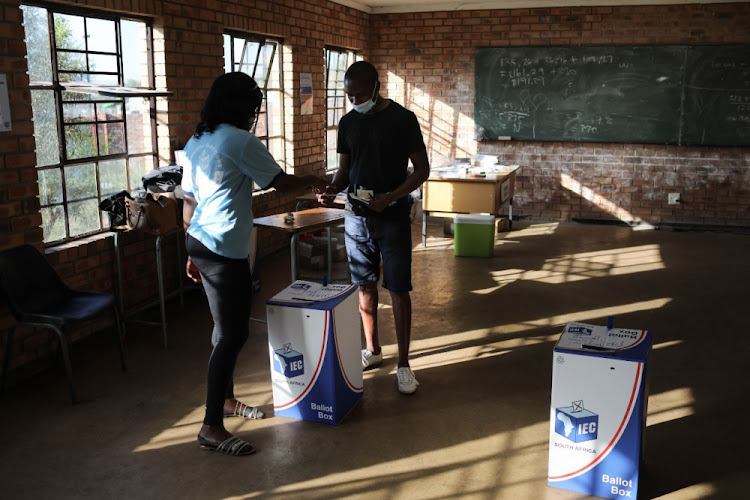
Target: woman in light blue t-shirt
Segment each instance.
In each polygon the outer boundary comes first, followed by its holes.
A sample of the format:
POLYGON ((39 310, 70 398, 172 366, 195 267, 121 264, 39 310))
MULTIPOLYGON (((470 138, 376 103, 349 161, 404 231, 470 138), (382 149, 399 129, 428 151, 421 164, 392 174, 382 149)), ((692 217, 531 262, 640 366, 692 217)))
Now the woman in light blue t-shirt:
POLYGON ((192 281, 203 283, 214 323, 212 338, 213 349, 209 360, 206 410, 203 424, 197 439, 201 447, 233 455, 248 455, 255 451, 253 446, 229 433, 223 425, 223 417, 236 416, 252 419, 263 418, 263 413, 259 409, 240 402, 234 397, 233 374, 237 357, 248 337, 252 286, 248 257, 253 218, 252 207, 253 182, 264 189, 273 188, 284 193, 311 187, 317 192, 325 190, 326 182, 313 176, 295 176, 285 174, 262 143, 251 133, 264 96, 255 81, 248 75, 237 72, 222 75, 215 80, 201 111, 201 120, 185 148, 182 186, 184 194, 183 217, 188 257, 186 271, 192 281))

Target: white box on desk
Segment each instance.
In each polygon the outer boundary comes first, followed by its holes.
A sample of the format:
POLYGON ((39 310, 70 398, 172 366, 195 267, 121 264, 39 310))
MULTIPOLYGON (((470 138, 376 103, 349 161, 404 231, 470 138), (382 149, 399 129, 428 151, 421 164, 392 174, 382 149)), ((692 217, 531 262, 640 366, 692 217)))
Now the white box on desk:
POLYGON ((353 408, 361 397, 363 390, 363 377, 361 361, 361 326, 356 285, 334 284, 324 287, 317 283, 298 280, 267 301, 267 309, 270 365, 275 415, 337 425, 353 408))
POLYGON ((652 334, 646 330, 620 329, 570 322, 564 329, 554 350, 550 423, 548 485, 611 499, 636 498, 642 457, 648 395, 646 380, 646 367, 652 341, 652 334))

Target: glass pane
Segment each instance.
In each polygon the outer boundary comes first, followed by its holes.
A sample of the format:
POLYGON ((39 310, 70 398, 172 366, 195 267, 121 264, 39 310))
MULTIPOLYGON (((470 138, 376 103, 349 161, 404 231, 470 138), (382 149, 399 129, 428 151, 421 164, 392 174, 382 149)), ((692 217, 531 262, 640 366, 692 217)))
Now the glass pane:
POLYGON ((96 94, 90 94, 77 92, 67 91, 63 91, 62 94, 63 102, 91 101, 102 100, 111 100, 111 97, 100 96, 96 94))
POLYGON ((96 199, 68 203, 68 215, 70 232, 70 236, 73 237, 83 234, 92 232, 101 229, 100 217, 101 213, 98 207, 98 203, 96 199))
POLYGON ((271 138, 268 142, 268 147, 269 151, 275 159, 279 162, 283 161, 284 155, 284 144, 282 138, 271 138))
POLYGON ((273 44, 270 48, 274 49, 273 51, 269 51, 269 57, 273 58, 271 62, 271 72, 269 76, 269 80, 266 86, 268 88, 275 88, 279 89, 282 87, 280 77, 281 72, 279 63, 280 59, 277 45, 273 44))
POLYGON ((90 54, 89 57, 89 70, 94 71, 105 72, 109 72, 118 73, 117 56, 90 54))
POLYGON ((120 23, 121 29, 122 39, 128 41, 122 45, 123 73, 124 86, 141 87, 150 87, 148 76, 147 32, 145 23, 139 22, 122 20, 120 23))
MULTIPOLYGON (((281 113, 277 111, 266 115, 269 123, 268 132, 268 136, 281 136, 283 132, 282 127, 282 118, 281 113)), ((278 106, 272 106, 272 108, 278 108, 278 106)))
POLYGON ((85 50, 85 40, 84 17, 69 15, 53 13, 54 20, 55 38, 55 44, 56 48, 60 48, 80 50, 85 50))
POLYGON ((119 80, 118 75, 89 74, 84 76, 83 80, 92 83, 101 84, 99 85, 118 86, 119 84, 119 80))
POLYGON ((54 91, 50 90, 31 90, 31 95, 34 129, 34 135, 36 142, 37 165, 40 166, 58 164, 60 161, 56 111, 54 91))
POLYGON ((338 166, 338 160, 336 151, 337 131, 336 129, 328 129, 326 137, 327 162, 326 169, 327 171, 336 170, 338 166))
POLYGON ((99 144, 99 155, 109 155, 122 153, 126 152, 124 136, 124 124, 121 122, 98 124, 99 144))
POLYGON ((142 178, 145 174, 154 169, 154 158, 149 156, 150 157, 140 157, 130 158, 128 162, 129 182, 128 190, 143 189, 143 182, 142 178))
MULTIPOLYGON (((82 72, 86 72, 86 57, 84 53, 68 52, 69 51, 57 50, 57 66, 59 70, 63 71, 82 72)), ((64 81, 71 81, 70 78, 64 81)))
MULTIPOLYGON (((253 77, 258 53, 259 44, 255 42, 246 42, 241 39, 235 39, 235 63, 239 70, 253 77)), ((257 83, 262 87, 261 82, 255 77, 257 83)))
POLYGON ((104 102, 96 104, 97 118, 99 121, 108 120, 123 120, 123 102, 104 102))
POLYGON ((65 103, 63 106, 63 115, 65 123, 83 122, 87 121, 89 122, 95 120, 94 109, 94 103, 65 103))
POLYGON ((23 12, 26 46, 27 46, 28 72, 31 81, 41 81, 52 82, 52 72, 49 39, 49 33, 47 17, 47 10, 42 8, 27 6, 21 6, 23 12))
POLYGON ((116 53, 116 38, 115 21, 95 18, 87 18, 88 50, 92 51, 116 53))
POLYGON ((91 163, 87 164, 75 165, 65 167, 65 179, 67 198, 68 202, 91 197, 96 197, 97 193, 96 188, 96 182, 95 165, 91 163))
POLYGON ((65 237, 65 229, 64 212, 62 206, 55 206, 51 207, 41 208, 42 224, 44 239, 44 243, 60 240, 65 237))
POLYGON ((256 81, 261 88, 267 88, 266 77, 271 62, 271 58, 273 51, 273 46, 269 45, 264 45, 262 48, 258 58, 254 77, 256 81))
POLYGON ((259 137, 264 137, 268 136, 267 131, 266 114, 262 112, 259 116, 255 127, 254 134, 259 137))
POLYGON ((88 125, 65 125, 64 130, 66 150, 66 157, 68 160, 95 156, 96 152, 95 125, 90 124, 88 125))
POLYGON ((132 154, 137 153, 150 152, 153 150, 152 137, 152 123, 150 117, 150 101, 142 98, 125 98, 126 108, 127 144, 128 152, 132 154))
POLYGON ((105 197, 123 190, 127 190, 126 159, 115 160, 100 162, 99 166, 100 186, 101 198, 105 197))
POLYGON ((232 40, 230 35, 224 34, 223 37, 224 59, 224 69, 225 73, 232 72, 231 57, 232 56, 231 49, 231 42, 232 40))
POLYGON ((40 205, 48 205, 56 203, 62 203, 63 199, 61 173, 59 169, 47 169, 43 170, 38 170, 40 201, 40 205))

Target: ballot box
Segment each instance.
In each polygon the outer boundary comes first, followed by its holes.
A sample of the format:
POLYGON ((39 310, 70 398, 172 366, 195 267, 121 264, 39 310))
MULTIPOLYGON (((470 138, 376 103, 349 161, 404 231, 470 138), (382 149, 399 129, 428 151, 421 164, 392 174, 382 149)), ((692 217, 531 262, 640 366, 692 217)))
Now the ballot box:
POLYGON ((576 323, 566 325, 554 349, 550 418, 548 485, 605 498, 620 499, 637 498, 640 464, 643 453, 645 422, 647 407, 647 363, 652 341, 652 334, 646 330, 612 328, 610 323, 610 327, 576 323))
POLYGON ((299 279, 267 301, 267 309, 270 367, 275 415, 337 425, 352 409, 360 399, 363 391, 363 377, 361 359, 361 326, 356 285, 336 284, 324 285, 299 279))

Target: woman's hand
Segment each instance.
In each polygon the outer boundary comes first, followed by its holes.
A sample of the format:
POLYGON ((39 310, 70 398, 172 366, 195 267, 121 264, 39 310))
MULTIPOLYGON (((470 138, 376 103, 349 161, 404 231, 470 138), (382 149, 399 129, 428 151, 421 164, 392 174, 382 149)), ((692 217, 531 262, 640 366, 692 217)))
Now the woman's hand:
POLYGON ((186 274, 193 282, 198 283, 202 282, 201 276, 197 266, 195 265, 190 257, 188 257, 186 267, 186 274))

